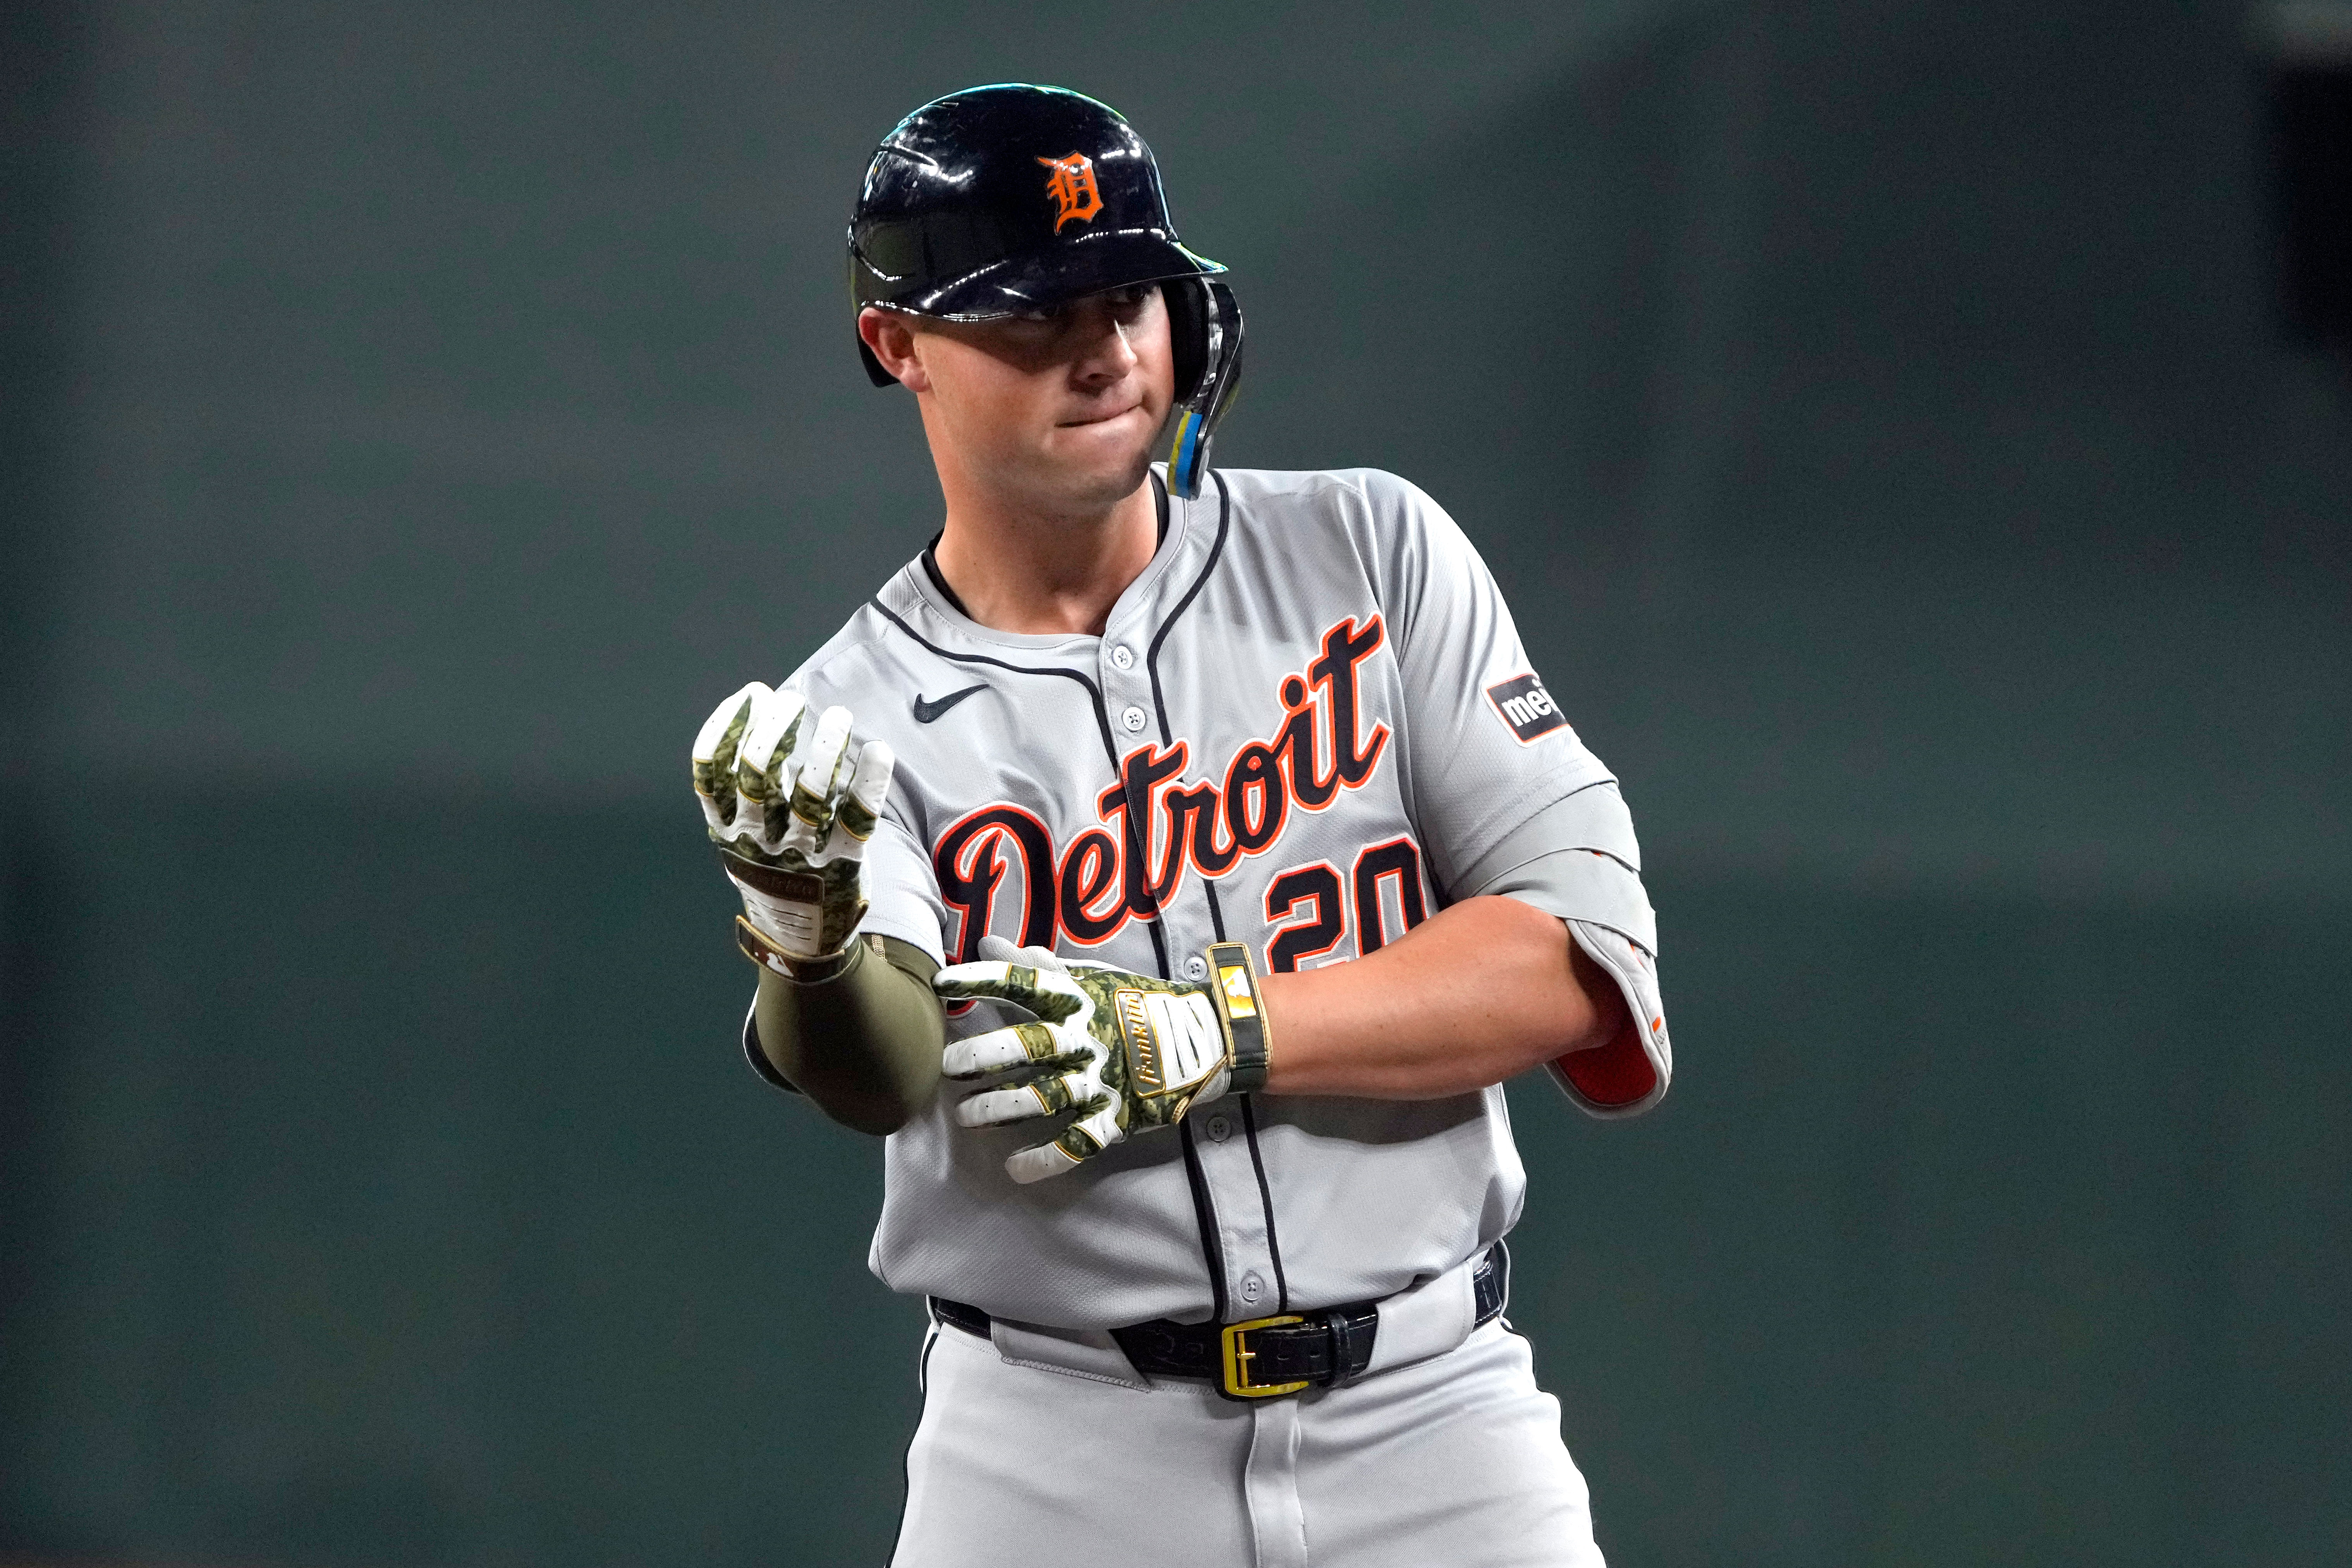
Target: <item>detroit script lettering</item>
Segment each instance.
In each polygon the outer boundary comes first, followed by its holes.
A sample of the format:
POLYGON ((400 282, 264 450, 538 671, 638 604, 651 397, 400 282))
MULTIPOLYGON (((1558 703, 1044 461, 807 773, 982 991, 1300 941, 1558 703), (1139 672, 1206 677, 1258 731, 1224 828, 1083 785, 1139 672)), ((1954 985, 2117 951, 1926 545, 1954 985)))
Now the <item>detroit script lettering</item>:
POLYGON ((940 836, 932 860, 941 895, 961 920, 953 962, 971 962, 992 921, 1000 891, 1022 899, 1021 944, 1054 947, 1058 932, 1080 946, 1105 942, 1132 918, 1150 919, 1175 892, 1188 867, 1212 879, 1277 843, 1293 807, 1314 811, 1371 779, 1391 731, 1376 721, 1365 730, 1360 706, 1359 667, 1383 643, 1384 628, 1377 614, 1360 626, 1350 616, 1324 632, 1318 658, 1278 683, 1285 718, 1271 739, 1243 744, 1219 775, 1185 788, 1190 746, 1182 740, 1165 749, 1148 742, 1125 753, 1118 784, 1103 791, 1096 802, 1098 821, 1057 848, 1045 824, 1023 806, 999 802, 963 816, 940 836), (1019 879, 1007 885, 1007 847, 1021 863, 1019 879))

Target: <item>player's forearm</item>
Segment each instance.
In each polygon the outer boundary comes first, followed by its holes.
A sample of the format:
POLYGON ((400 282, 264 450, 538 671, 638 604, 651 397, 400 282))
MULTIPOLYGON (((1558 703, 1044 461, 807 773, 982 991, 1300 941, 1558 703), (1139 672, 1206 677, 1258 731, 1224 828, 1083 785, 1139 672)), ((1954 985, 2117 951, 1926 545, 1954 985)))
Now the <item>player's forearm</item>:
POLYGON ((763 969, 761 973, 754 1016, 760 1048, 776 1072, 836 1121, 861 1131, 884 1135, 902 1126, 937 1094, 944 1035, 944 1020, 929 978, 937 966, 906 942, 887 942, 887 959, 869 953, 851 973, 817 985, 796 984, 763 969))
POLYGON ((1616 987, 1573 942, 1561 921, 1512 897, 1480 897, 1451 907, 1369 957, 1326 967, 1263 977, 1265 1005, 1274 1040, 1266 1093, 1432 1100, 1481 1089, 1564 1054, 1603 1045, 1624 1025, 1624 1004, 1616 987))

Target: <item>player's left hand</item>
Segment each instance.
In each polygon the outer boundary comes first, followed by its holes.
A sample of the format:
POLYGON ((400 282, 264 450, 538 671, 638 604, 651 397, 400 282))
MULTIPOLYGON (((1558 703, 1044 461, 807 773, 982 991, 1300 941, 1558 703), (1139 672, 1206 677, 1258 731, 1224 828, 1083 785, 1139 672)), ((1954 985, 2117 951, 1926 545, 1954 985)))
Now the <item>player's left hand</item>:
POLYGON ((1024 1184, 1064 1173, 1135 1131, 1175 1125, 1192 1108, 1224 1094, 1231 1079, 1232 1042, 1209 984, 1162 980, 1090 963, 1066 963, 1043 948, 1020 948, 993 936, 982 939, 984 961, 943 967, 932 982, 942 1000, 992 999, 1027 1010, 1035 1019, 947 1044, 943 1056, 943 1076, 967 1081, 1009 1072, 1002 1085, 970 1095, 955 1107, 956 1120, 966 1128, 993 1126, 1076 1111, 1078 1117, 1050 1142, 1021 1149, 1004 1161, 1008 1174, 1024 1184))

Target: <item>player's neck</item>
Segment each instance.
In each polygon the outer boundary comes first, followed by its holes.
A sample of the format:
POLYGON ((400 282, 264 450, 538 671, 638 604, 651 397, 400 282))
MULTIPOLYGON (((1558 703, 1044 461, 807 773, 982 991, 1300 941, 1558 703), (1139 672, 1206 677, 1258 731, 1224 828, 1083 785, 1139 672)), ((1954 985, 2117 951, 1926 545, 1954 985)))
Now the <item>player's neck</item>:
POLYGON ((1055 516, 986 496, 950 494, 946 524, 933 552, 937 566, 972 619, 992 628, 1019 634, 1081 633, 1099 636, 1119 595, 1149 565, 1158 543, 1157 501, 1149 479, 1135 491, 1103 511, 1055 516))

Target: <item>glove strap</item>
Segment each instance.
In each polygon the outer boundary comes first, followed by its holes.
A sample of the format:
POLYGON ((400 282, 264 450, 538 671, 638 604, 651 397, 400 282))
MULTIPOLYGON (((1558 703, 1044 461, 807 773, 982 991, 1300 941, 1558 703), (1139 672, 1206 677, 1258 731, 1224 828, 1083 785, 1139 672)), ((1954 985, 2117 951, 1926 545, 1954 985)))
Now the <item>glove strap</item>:
POLYGON ((1230 1075, 1229 1092, 1251 1092, 1264 1088, 1268 1073, 1270 1035, 1253 953, 1245 943, 1217 942, 1204 950, 1211 978, 1211 992, 1225 1026, 1229 1045, 1230 1075))
POLYGON ((771 938, 740 913, 735 920, 736 942, 740 952, 757 964, 795 984, 812 985, 837 979, 850 972, 863 956, 868 942, 855 937, 840 952, 817 958, 803 958, 788 954, 771 938))

